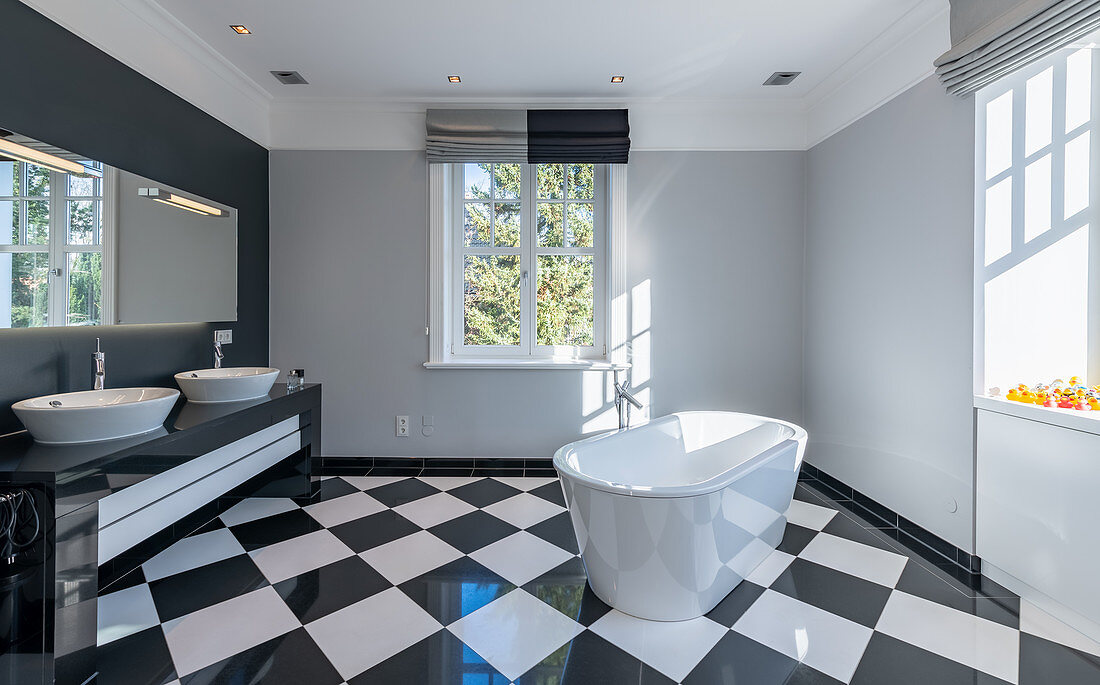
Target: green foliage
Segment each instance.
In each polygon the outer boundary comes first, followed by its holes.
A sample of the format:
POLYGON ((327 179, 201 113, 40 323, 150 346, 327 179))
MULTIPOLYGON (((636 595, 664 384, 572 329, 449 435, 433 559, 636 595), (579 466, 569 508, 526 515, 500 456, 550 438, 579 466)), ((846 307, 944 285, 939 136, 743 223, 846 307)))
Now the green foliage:
POLYGON ((98 253, 72 253, 70 257, 69 270, 67 325, 97 325, 101 323, 102 287, 102 255, 98 253))

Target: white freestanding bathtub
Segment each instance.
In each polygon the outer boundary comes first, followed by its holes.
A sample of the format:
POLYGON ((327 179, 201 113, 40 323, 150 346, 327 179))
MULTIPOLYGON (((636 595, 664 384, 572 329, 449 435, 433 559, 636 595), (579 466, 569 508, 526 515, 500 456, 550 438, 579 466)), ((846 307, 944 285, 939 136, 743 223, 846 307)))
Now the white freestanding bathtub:
POLYGON ((667 621, 687 620, 708 613, 781 542, 807 439, 806 431, 795 425, 769 418, 732 412, 700 411, 671 414, 637 427, 599 435, 560 447, 554 457, 590 584, 596 595, 610 606, 640 618, 667 621))

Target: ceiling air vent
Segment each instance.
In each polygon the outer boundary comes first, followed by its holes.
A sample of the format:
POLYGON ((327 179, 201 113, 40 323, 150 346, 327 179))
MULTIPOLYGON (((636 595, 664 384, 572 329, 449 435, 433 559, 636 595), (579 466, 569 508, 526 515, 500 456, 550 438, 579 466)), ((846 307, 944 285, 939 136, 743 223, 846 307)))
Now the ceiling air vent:
POLYGON ((281 83, 285 85, 307 84, 308 82, 299 72, 284 70, 282 71, 271 71, 270 73, 281 83))
POLYGON ((762 84, 766 86, 780 86, 789 84, 802 72, 775 72, 762 84))

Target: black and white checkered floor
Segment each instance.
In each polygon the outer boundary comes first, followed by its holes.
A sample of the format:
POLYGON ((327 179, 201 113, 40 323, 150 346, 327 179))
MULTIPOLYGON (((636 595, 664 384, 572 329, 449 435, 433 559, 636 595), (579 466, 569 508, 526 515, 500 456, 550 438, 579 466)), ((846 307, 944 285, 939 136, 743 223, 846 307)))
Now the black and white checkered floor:
POLYGON ((708 616, 680 623, 646 622, 610 609, 589 591, 558 482, 550 478, 363 477, 326 478, 321 502, 301 508, 284 499, 248 499, 129 575, 100 600, 100 685, 241 683, 332 685, 398 684, 525 685, 684 682, 765 685, 849 682, 883 684, 1100 683, 1100 646, 990 581, 962 583, 834 504, 808 485, 799 484, 783 545, 708 616))

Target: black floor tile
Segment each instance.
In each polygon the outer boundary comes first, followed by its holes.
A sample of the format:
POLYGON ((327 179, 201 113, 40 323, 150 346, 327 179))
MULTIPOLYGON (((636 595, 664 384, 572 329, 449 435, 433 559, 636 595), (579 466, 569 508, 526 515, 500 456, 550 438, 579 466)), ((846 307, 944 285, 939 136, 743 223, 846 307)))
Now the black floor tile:
POLYGON ((1100 657, 1069 648, 1023 632, 1020 637, 1020 662, 1019 685, 1070 684, 1100 683, 1100 657))
POLYGON ((558 610, 570 618, 587 627, 612 609, 597 597, 588 584, 583 564, 577 556, 553 569, 524 585, 523 589, 542 601, 558 610))
MULTIPOLYGON (((445 522, 429 529, 430 532, 464 553, 468 554, 521 530, 499 519, 479 510, 445 522)), ((496 481, 480 481, 470 485, 478 485, 482 483, 496 481)))
MULTIPOLYGON (((370 496, 389 507, 394 507, 438 493, 438 489, 414 478, 410 478, 367 490, 370 496)), ((382 475, 376 473, 377 469, 371 475, 382 475)))
POLYGON ((104 645, 97 648, 97 667, 99 671, 97 685, 162 685, 175 679, 176 675, 162 630, 158 625, 104 645))
MULTIPOLYGON (((894 685, 1004 685, 1005 681, 880 633, 874 633, 851 681, 851 685, 881 685, 885 682, 894 685)), ((1046 683, 1068 683, 1076 681, 1047 680, 1046 683)))
POLYGON ((447 630, 441 630, 349 680, 349 685, 407 685, 420 684, 443 685, 508 685, 509 681, 447 630))
POLYGON ((343 680, 304 628, 299 628, 198 671, 181 679, 181 685, 249 685, 262 683, 266 685, 289 685, 299 683, 313 685, 339 685, 343 680))
POLYGON ((792 555, 797 556, 818 533, 818 531, 802 527, 791 523, 787 523, 783 539, 777 548, 779 550, 792 555))
POLYGON ((731 631, 724 636, 682 682, 686 685, 783 685, 798 665, 797 661, 738 633, 731 631))
POLYGON ((469 557, 463 557, 399 585, 399 589, 445 626, 480 608, 513 590, 517 587, 469 557))
POLYGON ((301 623, 306 624, 364 599, 390 587, 390 583, 358 556, 353 556, 275 584, 274 589, 295 614, 301 623))
POLYGON ((340 478, 328 478, 330 479, 320 481, 318 501, 328 501, 349 494, 359 492, 359 490, 346 481, 340 478))
POLYGON ((528 532, 574 554, 579 554, 579 548, 569 512, 561 512, 527 529, 528 532))
POLYGON ((142 568, 140 566, 125 574, 116 581, 105 587, 100 588, 99 594, 102 595, 108 594, 139 585, 145 583, 146 581, 142 568))
POLYGON ((881 531, 864 527, 848 516, 845 511, 840 511, 821 531, 879 549, 896 553, 905 553, 895 544, 891 544, 888 537, 881 531))
POLYGON ((755 601, 764 593, 766 589, 747 580, 741 582, 713 609, 706 614, 707 618, 727 627, 732 627, 755 601))
POLYGON ((784 685, 844 685, 841 681, 831 677, 812 668, 800 662, 795 668, 784 685))
POLYGON ((151 582, 149 586, 160 620, 165 622, 247 593, 269 584, 249 555, 239 555, 151 582))
POLYGON ((555 685, 559 683, 567 684, 632 685, 666 685, 674 682, 656 670, 591 631, 585 631, 560 648, 515 681, 515 685, 555 685))
POLYGON ((230 527, 233 534, 246 550, 249 551, 294 538, 324 528, 320 524, 300 508, 230 527))
POLYGON ((870 628, 874 628, 891 593, 891 589, 833 569, 799 558, 794 560, 771 586, 773 590, 870 628))
POLYGON ((419 531, 418 526, 391 510, 387 510, 372 515, 335 526, 329 529, 334 535, 351 548, 354 552, 359 553, 419 531))
POLYGON ((906 566, 897 584, 896 589, 952 608, 967 613, 987 619, 1015 629, 1019 628, 1020 601, 1018 597, 993 598, 977 597, 965 594, 942 578, 915 562, 909 562, 906 566))
POLYGON ((535 495, 560 506, 565 507, 566 503, 560 482, 556 482, 547 484, 531 490, 531 494, 535 495))
MULTIPOLYGON (((486 478, 448 491, 456 497, 476 507, 481 508, 519 494, 522 491, 490 478, 486 478)), ((489 475, 484 473, 481 469, 475 469, 474 476, 489 475)), ((521 471, 510 475, 519 476, 523 475, 521 471)))
POLYGON ((201 526, 189 535, 197 535, 215 530, 222 529, 226 527, 220 517, 216 517, 201 526))

